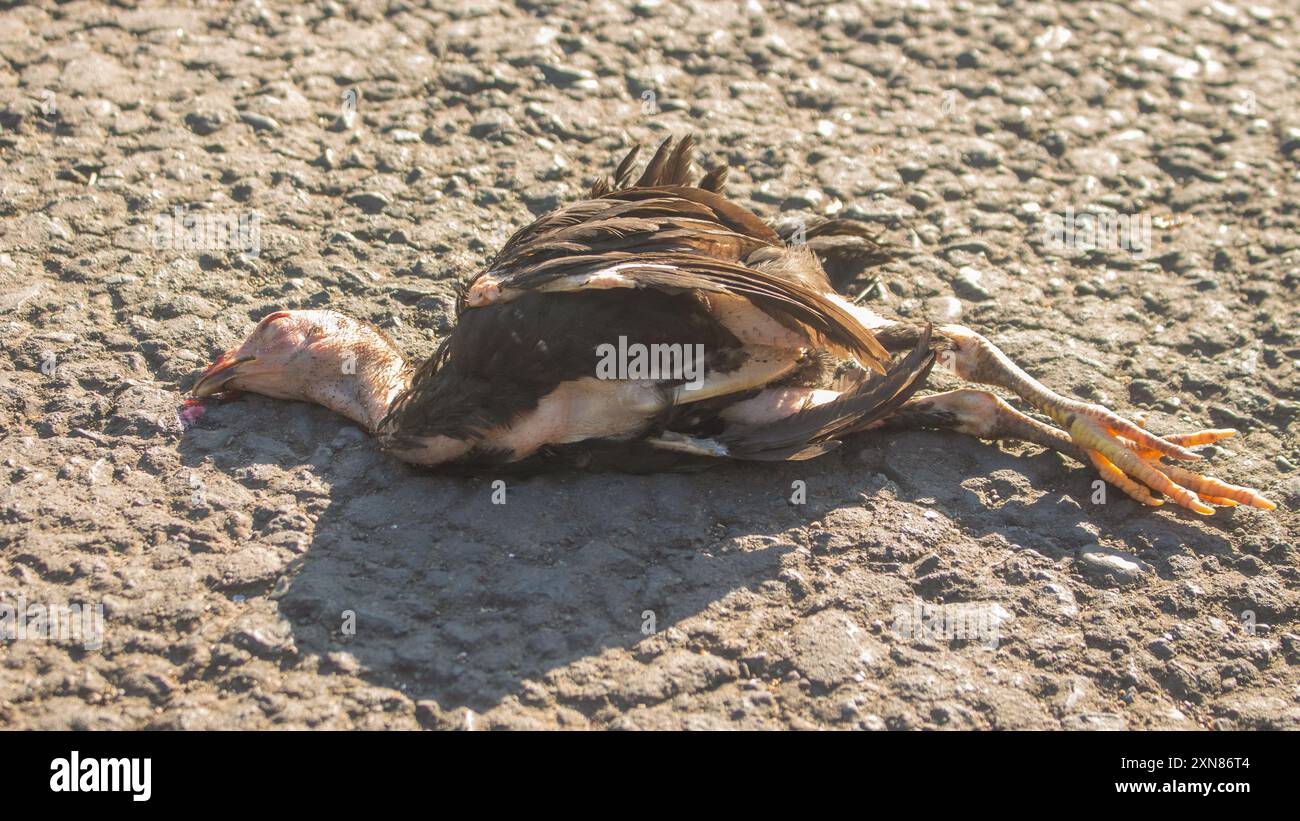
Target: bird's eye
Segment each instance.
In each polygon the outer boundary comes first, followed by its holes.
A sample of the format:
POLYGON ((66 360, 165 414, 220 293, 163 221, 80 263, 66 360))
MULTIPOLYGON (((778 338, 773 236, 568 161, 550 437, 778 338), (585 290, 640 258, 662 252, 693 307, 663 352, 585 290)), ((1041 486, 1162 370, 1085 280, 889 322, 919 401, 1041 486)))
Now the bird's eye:
POLYGON ((308 338, 316 338, 324 335, 324 329, 319 324, 311 326, 308 332, 308 338))

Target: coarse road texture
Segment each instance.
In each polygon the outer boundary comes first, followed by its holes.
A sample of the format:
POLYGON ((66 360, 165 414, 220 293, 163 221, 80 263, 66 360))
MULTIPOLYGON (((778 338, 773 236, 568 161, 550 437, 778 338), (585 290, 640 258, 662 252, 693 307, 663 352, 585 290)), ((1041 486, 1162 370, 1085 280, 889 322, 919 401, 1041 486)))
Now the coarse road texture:
POLYGON ((857 3, 578 2, 148 3, 20 5, 0 14, 0 602, 103 604, 103 642, 0 641, 0 726, 16 728, 518 727, 747 728, 1296 728, 1300 725, 1299 382, 1300 25, 1284 0, 1028 3, 921 0, 857 3), (1208 518, 1094 494, 1095 473, 1055 454, 941 433, 879 434, 812 463, 729 465, 697 475, 562 475, 505 482, 506 505, 493 505, 493 476, 449 479, 386 459, 357 427, 320 409, 251 396, 212 405, 185 427, 176 414, 198 371, 272 309, 329 306, 381 325, 414 357, 427 356, 452 325, 454 292, 516 227, 582 192, 632 145, 694 132, 703 164, 732 162, 731 195, 772 220, 836 214, 874 224, 899 251, 880 271, 883 303, 906 315, 974 326, 1051 387, 1146 419, 1157 433, 1231 425, 1243 435, 1206 451, 1214 473, 1273 497, 1279 511, 1223 510, 1208 518), (1150 227, 1149 250, 1050 238, 1047 220, 1094 211, 1133 216, 1150 227), (256 249, 179 248, 169 224, 182 210, 202 227, 256 214, 256 249), (908 625, 912 613, 948 616, 947 633, 908 625))

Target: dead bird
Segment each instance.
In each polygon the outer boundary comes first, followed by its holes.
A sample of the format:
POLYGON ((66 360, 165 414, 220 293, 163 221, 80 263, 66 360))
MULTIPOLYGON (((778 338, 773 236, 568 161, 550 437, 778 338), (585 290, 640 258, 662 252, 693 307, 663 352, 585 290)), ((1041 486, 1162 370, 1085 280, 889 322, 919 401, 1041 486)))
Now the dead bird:
POLYGON ((1276 507, 1256 492, 1199 474, 1176 463, 1200 460, 1189 448, 1234 436, 1231 428, 1158 436, 1106 408, 1056 394, 1022 370, 983 336, 961 325, 931 326, 851 303, 835 291, 824 269, 853 258, 868 263, 886 257, 861 225, 840 219, 818 223, 788 242, 758 216, 722 196, 728 167, 715 167, 694 183, 692 139, 666 140, 633 183, 634 149, 580 201, 562 206, 515 233, 460 295, 455 327, 428 361, 411 364, 388 336, 369 324, 329 310, 281 310, 264 317, 242 345, 221 355, 192 387, 197 398, 235 389, 321 404, 363 425, 393 456, 413 464, 461 469, 588 467, 648 470, 727 459, 799 461, 831 451, 848 437, 884 427, 944 428, 988 439, 1019 439, 1070 454, 1142 504, 1161 505, 1166 498, 1201 515, 1216 506, 1276 507), (1032 419, 989 391, 968 389, 916 397, 936 364, 966 381, 1007 389, 1056 424, 1032 419))

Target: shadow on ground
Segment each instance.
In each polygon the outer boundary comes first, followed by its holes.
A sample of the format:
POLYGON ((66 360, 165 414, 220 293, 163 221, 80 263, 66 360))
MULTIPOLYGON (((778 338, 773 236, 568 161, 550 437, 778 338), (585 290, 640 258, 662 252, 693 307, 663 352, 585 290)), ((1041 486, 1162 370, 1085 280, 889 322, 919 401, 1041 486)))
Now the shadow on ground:
MULTIPOLYGON (((803 529, 834 511, 883 494, 938 511, 971 538, 999 537, 1008 558, 1029 547, 1055 561, 1072 557, 1081 544, 1113 537, 1133 543, 1134 517, 1139 517, 1143 559, 1168 578, 1163 559, 1191 540, 1203 551, 1229 551, 1226 541, 1118 498, 1100 512, 1087 502, 1093 475, 1050 454, 1019 456, 951 434, 886 433, 810 463, 728 464, 698 474, 565 473, 531 478, 447 477, 408 467, 383 456, 358 430, 344 426, 332 445, 320 446, 301 465, 328 487, 328 501, 297 558, 268 592, 291 627, 297 652, 329 658, 343 650, 373 684, 397 688, 414 699, 433 699, 444 709, 487 710, 573 662, 615 648, 626 649, 703 611, 736 591, 781 585, 782 558, 805 543, 816 554, 820 540, 803 529), (809 503, 797 506, 789 502, 795 480, 806 482, 809 503)), ((187 439, 181 445, 183 461, 192 466, 211 458, 226 472, 256 476, 258 466, 285 460, 283 446, 242 434, 236 446, 213 453, 187 439)), ((915 595, 928 600, 961 600, 962 589, 945 587, 943 573, 912 581, 915 595)), ((329 430, 328 413, 295 407, 316 417, 329 430)))

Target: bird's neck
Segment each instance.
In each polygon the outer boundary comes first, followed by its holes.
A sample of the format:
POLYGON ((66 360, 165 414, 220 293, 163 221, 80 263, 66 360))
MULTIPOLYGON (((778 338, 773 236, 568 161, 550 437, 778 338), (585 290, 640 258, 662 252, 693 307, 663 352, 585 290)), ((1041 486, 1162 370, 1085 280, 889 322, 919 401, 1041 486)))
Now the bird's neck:
POLYGON ((359 341, 350 348, 351 357, 344 357, 343 372, 324 379, 312 380, 307 386, 306 398, 354 421, 373 434, 394 400, 409 386, 413 371, 398 350, 386 340, 367 340, 359 341))

